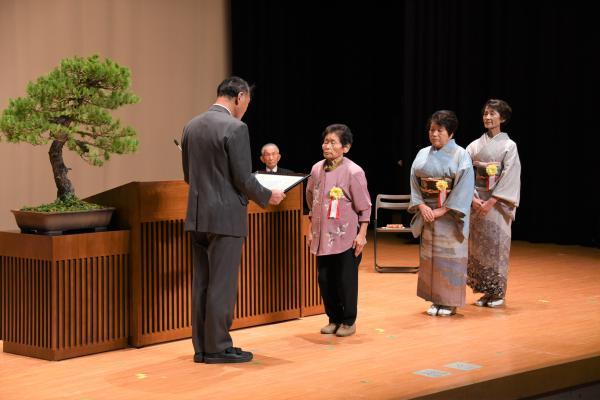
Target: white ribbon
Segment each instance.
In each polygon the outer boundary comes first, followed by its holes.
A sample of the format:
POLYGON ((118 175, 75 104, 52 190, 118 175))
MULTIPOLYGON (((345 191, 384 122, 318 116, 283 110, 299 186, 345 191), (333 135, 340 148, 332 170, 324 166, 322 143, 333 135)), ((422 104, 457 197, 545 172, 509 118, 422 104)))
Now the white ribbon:
POLYGON ((328 214, 329 219, 339 219, 339 200, 337 199, 331 199, 330 206, 328 214))

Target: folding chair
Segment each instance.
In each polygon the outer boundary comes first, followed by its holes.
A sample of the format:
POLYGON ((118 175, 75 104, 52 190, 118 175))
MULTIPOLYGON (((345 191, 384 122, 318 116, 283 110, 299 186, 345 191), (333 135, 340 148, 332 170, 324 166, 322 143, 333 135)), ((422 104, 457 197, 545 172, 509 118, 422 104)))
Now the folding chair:
POLYGON ((394 272, 413 273, 418 271, 418 266, 383 266, 378 264, 377 260, 378 234, 389 233, 407 233, 411 234, 411 230, 405 227, 399 228, 378 227, 378 219, 379 209, 386 209, 398 211, 405 211, 408 209, 410 201, 410 195, 396 195, 378 194, 376 198, 374 226, 374 260, 375 270, 380 273, 387 272, 394 272))

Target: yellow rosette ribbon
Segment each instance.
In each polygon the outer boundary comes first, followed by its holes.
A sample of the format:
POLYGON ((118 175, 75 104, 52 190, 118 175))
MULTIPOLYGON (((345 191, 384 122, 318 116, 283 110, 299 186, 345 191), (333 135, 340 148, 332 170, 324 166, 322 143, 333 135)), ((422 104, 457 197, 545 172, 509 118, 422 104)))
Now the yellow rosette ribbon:
POLYGON ((331 219, 339 219, 340 215, 339 206, 339 200, 344 196, 343 191, 341 188, 335 186, 330 189, 329 193, 330 201, 328 213, 328 217, 331 219))
POLYGON ((447 192, 448 184, 446 180, 442 179, 436 181, 436 187, 439 191, 438 196, 438 208, 443 206, 441 205, 443 205, 445 201, 447 196, 447 192))
POLYGON ((443 191, 447 190, 448 186, 448 183, 444 180, 439 180, 437 181, 436 182, 436 187, 439 191, 443 191))
POLYGON ((494 186, 496 182, 496 178, 498 171, 498 166, 494 164, 488 164, 485 169, 488 176, 487 183, 487 189, 488 191, 494 186))
POLYGON ((497 175, 498 169, 497 165, 493 164, 490 164, 486 166, 486 172, 488 176, 493 176, 497 175))

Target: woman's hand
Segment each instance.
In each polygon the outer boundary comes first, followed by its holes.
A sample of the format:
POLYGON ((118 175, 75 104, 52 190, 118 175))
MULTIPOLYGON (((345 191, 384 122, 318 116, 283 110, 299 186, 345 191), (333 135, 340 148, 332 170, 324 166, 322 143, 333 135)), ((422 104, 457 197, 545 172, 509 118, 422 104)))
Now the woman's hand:
POLYGON ((426 222, 432 222, 435 220, 435 216, 433 211, 431 208, 424 204, 420 204, 418 207, 421 214, 426 222))
POLYGON ((354 249, 355 249, 354 253, 355 257, 356 257, 361 254, 362 251, 367 242, 365 234, 359 232, 354 240, 352 247, 354 249))
POLYGON ((313 240, 312 227, 312 221, 310 217, 309 216, 309 220, 306 239, 307 239, 307 244, 310 250, 310 248, 313 240))
POLYGON ((493 208, 497 201, 494 197, 490 197, 489 199, 483 202, 481 206, 477 212, 481 215, 484 216, 493 208))
POLYGON ((356 237, 353 242, 352 248, 355 249, 354 254, 355 257, 358 257, 361 253, 363 249, 367 242, 366 237, 368 225, 368 221, 362 221, 356 237))
POLYGON ((472 207, 475 212, 479 211, 480 209, 483 205, 484 201, 476 197, 473 197, 472 202, 472 207))
POLYGON ((449 209, 445 207, 441 207, 433 210, 434 218, 436 219, 441 217, 447 213, 449 209))

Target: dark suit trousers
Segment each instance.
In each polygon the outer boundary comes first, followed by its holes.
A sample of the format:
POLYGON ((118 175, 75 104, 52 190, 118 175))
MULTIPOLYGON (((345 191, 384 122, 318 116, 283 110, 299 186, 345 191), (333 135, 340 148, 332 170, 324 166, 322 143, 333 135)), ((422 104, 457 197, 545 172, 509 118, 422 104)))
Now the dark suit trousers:
POLYGON ((232 324, 236 299, 243 237, 225 236, 211 233, 195 232, 190 232, 192 237, 193 257, 192 314, 192 337, 195 353, 213 353, 220 352, 233 345, 229 330, 232 324))
POLYGON ((351 248, 342 253, 331 255, 317 256, 318 281, 326 312, 329 318, 329 323, 352 325, 355 323, 357 315, 358 277, 358 267, 362 257, 362 253, 357 257, 354 256, 354 249, 351 248))

